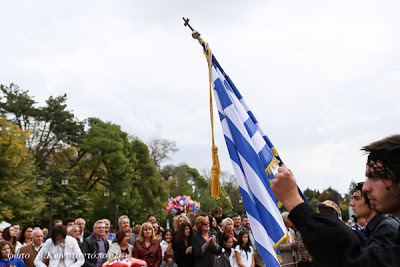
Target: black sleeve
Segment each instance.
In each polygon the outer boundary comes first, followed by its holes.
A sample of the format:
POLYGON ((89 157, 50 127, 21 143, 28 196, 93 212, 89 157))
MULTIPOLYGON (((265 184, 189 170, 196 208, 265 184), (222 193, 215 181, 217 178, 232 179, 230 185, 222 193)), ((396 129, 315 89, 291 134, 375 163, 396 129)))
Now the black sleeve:
POLYGON ((88 247, 90 246, 88 239, 85 239, 82 246, 82 252, 85 258, 85 262, 83 266, 86 267, 96 267, 96 264, 94 264, 90 261, 89 257, 93 254, 90 252, 88 252, 92 250, 88 247))
POLYGON ((385 217, 384 218, 381 224, 377 226, 372 235, 368 237, 369 245, 367 246, 372 247, 393 246, 395 241, 396 235, 398 231, 399 225, 394 219, 385 217))
POLYGON ((300 231, 305 244, 316 261, 321 266, 350 266, 400 266, 400 247, 398 242, 396 246, 388 248, 368 248, 361 250, 359 241, 356 235, 351 229, 338 219, 331 215, 319 214, 315 211, 306 203, 302 203, 293 209, 289 216, 290 219, 300 231))
POLYGON ((192 252, 195 257, 199 257, 203 256, 202 245, 203 247, 204 242, 201 241, 201 235, 200 237, 196 234, 195 233, 192 237, 192 252))

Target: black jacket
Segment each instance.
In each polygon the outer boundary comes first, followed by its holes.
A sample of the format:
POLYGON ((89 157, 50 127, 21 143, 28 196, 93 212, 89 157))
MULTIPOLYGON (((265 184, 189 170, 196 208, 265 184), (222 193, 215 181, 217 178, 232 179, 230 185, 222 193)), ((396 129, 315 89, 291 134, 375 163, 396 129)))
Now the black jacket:
POLYGON ((175 242, 173 245, 174 257, 175 261, 179 267, 193 267, 195 263, 195 259, 192 250, 192 253, 186 254, 186 249, 192 245, 190 240, 189 239, 188 246, 186 246, 184 242, 175 242))
MULTIPOLYGON (((195 257, 195 267, 210 267, 214 266, 215 260, 215 255, 219 254, 221 251, 221 246, 219 245, 218 238, 216 240, 216 245, 215 247, 211 241, 208 246, 203 248, 203 244, 204 246, 206 242, 202 236, 200 232, 196 232, 193 234, 192 241, 192 248, 193 254, 195 257)), ((212 236, 211 232, 208 237, 212 236)))
POLYGON ((302 203, 294 208, 290 213, 289 218, 300 232, 305 244, 319 266, 329 267, 331 266, 350 267, 365 267, 369 266, 373 267, 380 266, 400 266, 400 236, 398 232, 393 246, 381 247, 368 247, 364 249, 360 249, 360 242, 356 235, 350 228, 337 218, 331 215, 319 214, 315 211, 306 203, 302 203))
POLYGON ((379 247, 390 246, 394 245, 398 230, 399 224, 395 219, 388 217, 382 214, 377 214, 369 221, 365 228, 365 233, 368 238, 368 247, 373 246, 379 247))
MULTIPOLYGON (((94 233, 84 240, 81 250, 85 258, 85 262, 83 266, 88 267, 96 267, 96 265, 98 258, 97 256, 99 251, 99 246, 97 242, 97 239, 94 233)), ((105 237, 103 237, 103 240, 105 248, 105 252, 106 254, 109 248, 109 244, 105 237)))

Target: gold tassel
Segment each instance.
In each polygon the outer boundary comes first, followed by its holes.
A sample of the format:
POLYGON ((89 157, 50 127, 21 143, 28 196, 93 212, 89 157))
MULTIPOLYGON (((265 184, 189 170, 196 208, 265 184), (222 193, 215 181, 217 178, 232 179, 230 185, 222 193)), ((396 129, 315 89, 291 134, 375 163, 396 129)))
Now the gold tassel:
POLYGON ((212 151, 212 157, 213 163, 211 171, 212 173, 212 180, 211 195, 214 199, 215 198, 219 199, 219 176, 221 173, 218 155, 218 148, 214 145, 213 144, 212 151))
POLYGON ((280 254, 279 256, 277 253, 277 257, 280 264, 283 263, 283 260, 280 254))
MULTIPOLYGON (((274 248, 275 252, 277 251, 278 247, 281 243, 289 240, 290 238, 289 234, 288 233, 287 231, 284 236, 275 244, 273 248, 274 248)), ((276 253, 279 263, 282 263, 283 261, 281 257, 281 255, 279 255, 276 253)))

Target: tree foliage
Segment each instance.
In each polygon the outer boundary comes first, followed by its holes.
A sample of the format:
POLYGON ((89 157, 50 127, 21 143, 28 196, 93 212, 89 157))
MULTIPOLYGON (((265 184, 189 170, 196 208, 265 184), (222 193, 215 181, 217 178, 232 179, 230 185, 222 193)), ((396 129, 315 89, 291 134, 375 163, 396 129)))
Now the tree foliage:
POLYGON ((117 125, 111 122, 105 122, 98 118, 90 118, 80 121, 67 106, 67 98, 65 94, 58 96, 49 96, 43 105, 39 105, 29 93, 14 84, 8 86, 0 85, 0 114, 4 116, 0 122, 0 186, 2 193, 0 197, 1 212, 0 220, 14 221, 22 223, 29 223, 47 227, 49 223, 52 177, 54 181, 53 219, 63 219, 68 216, 85 218, 89 226, 98 219, 109 218, 113 225, 118 217, 125 214, 131 218, 131 222, 143 222, 148 212, 155 213, 158 219, 162 222, 171 217, 163 211, 170 196, 189 195, 195 200, 201 202, 201 212, 209 212, 217 205, 223 208, 225 214, 245 213, 239 190, 233 175, 224 173, 221 178, 221 200, 211 199, 211 175, 200 175, 197 169, 191 167, 186 164, 161 166, 178 150, 175 141, 167 139, 152 139, 147 146, 139 138, 130 136, 117 125), (61 176, 69 176, 68 186, 61 185, 61 176), (36 179, 39 175, 45 178, 43 186, 39 187, 36 179), (103 192, 108 189, 110 195, 106 198, 103 192), (127 189, 127 196, 122 195, 123 189, 127 189))
POLYGON ((8 122, 4 116, 0 121, 0 186, 1 190, 0 199, 0 205, 2 208, 2 213, 0 213, 0 220, 26 222, 34 219, 35 215, 40 209, 44 207, 44 197, 39 194, 35 186, 36 182, 35 176, 37 171, 34 160, 29 150, 25 144, 26 140, 29 136, 29 132, 21 130, 18 126, 8 122), (31 200, 35 202, 35 206, 33 208, 31 200))
POLYGON ((17 85, 12 84, 9 86, 0 85, 1 94, 0 97, 0 112, 3 116, 7 116, 10 122, 16 124, 23 130, 31 133, 30 137, 27 141, 27 145, 34 153, 37 163, 41 170, 45 169, 48 163, 52 160, 52 156, 57 150, 61 150, 68 146, 76 146, 83 136, 85 122, 77 120, 72 112, 67 110, 66 102, 67 98, 66 94, 56 97, 50 96, 46 101, 46 105, 42 107, 36 107, 36 103, 33 98, 28 93, 28 91, 21 90, 17 85))

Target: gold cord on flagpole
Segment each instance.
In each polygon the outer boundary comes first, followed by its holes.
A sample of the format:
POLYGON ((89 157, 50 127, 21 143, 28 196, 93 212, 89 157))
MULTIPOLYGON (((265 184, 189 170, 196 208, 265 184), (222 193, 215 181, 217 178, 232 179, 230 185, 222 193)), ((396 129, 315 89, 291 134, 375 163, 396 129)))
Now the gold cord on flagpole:
POLYGON ((214 129, 213 116, 212 93, 212 53, 210 48, 207 43, 202 40, 199 32, 193 29, 189 23, 189 19, 183 17, 184 25, 189 27, 192 32, 192 37, 198 40, 201 45, 204 45, 204 53, 208 61, 209 73, 210 95, 210 117, 211 121, 212 139, 212 159, 213 163, 211 171, 212 173, 212 178, 211 197, 219 199, 219 176, 221 173, 219 161, 218 156, 218 149, 215 145, 214 138, 214 129))
POLYGON ((199 40, 200 44, 205 46, 204 53, 206 57, 208 62, 209 76, 209 82, 210 104, 210 115, 212 135, 212 160, 213 164, 211 170, 212 176, 211 197, 219 199, 219 176, 221 173, 219 160, 218 155, 218 149, 215 144, 214 137, 214 125, 213 114, 212 91, 212 53, 210 48, 207 43, 200 39, 199 40))

